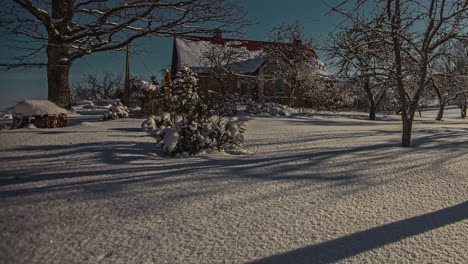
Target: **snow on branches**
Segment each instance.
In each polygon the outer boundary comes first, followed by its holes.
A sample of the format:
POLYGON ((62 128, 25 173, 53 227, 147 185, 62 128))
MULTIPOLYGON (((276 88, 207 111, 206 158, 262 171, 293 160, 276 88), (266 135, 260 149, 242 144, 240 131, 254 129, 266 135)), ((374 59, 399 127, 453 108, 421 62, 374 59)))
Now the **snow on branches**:
POLYGON ((185 156, 197 154, 207 150, 227 151, 240 150, 244 139, 243 134, 245 130, 245 118, 230 118, 214 115, 215 111, 215 106, 208 94, 200 90, 196 76, 189 68, 183 67, 178 73, 173 83, 172 88, 171 101, 175 115, 171 116, 168 112, 158 116, 151 116, 142 123, 142 128, 150 132, 156 139, 156 149, 159 153, 172 156, 185 156))
POLYGON ((128 118, 129 116, 129 112, 128 108, 121 103, 119 99, 117 99, 114 103, 112 107, 108 108, 110 109, 103 113, 103 119, 104 121, 121 118, 128 118))

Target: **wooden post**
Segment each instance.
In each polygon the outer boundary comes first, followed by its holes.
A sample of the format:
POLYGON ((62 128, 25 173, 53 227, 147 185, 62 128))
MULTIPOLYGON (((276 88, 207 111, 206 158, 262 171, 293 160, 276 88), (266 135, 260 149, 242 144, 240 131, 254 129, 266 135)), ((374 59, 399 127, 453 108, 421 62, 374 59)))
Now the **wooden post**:
POLYGON ((130 43, 128 43, 126 49, 126 61, 125 78, 124 97, 124 103, 125 105, 129 105, 130 101, 130 43))

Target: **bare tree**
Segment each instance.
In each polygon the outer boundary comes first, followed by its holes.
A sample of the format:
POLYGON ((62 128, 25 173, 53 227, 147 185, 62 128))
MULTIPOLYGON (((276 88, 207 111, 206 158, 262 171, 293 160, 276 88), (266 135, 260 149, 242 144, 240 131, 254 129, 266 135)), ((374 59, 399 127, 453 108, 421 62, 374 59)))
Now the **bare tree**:
POLYGON ((332 61, 338 70, 337 74, 340 79, 354 86, 351 89, 357 88, 364 92, 368 102, 369 120, 376 120, 376 112, 379 105, 388 93, 387 92, 391 85, 391 80, 388 75, 389 63, 391 55, 389 45, 382 41, 377 37, 375 32, 378 28, 382 14, 378 14, 380 18, 373 17, 367 19, 364 17, 344 23, 338 26, 336 33, 331 33, 327 42, 322 49, 328 54, 328 58, 332 61), (366 30, 369 26, 374 30, 366 30))
POLYGON ((226 89, 229 84, 229 80, 233 78, 246 78, 254 80, 256 77, 252 75, 245 74, 245 70, 243 66, 246 62, 248 63, 249 59, 259 59, 259 57, 253 58, 247 49, 241 46, 234 41, 227 41, 229 42, 211 43, 207 43, 202 52, 200 59, 200 63, 208 75, 217 81, 219 85, 221 94, 226 96, 226 89))
POLYGON ((362 23, 365 30, 375 32, 377 37, 382 41, 390 45, 393 54, 392 59, 392 67, 388 73, 395 80, 403 127, 402 142, 402 147, 409 147, 411 142, 411 134, 414 117, 421 96, 431 81, 431 76, 429 66, 440 54, 441 45, 455 38, 468 38, 466 30, 468 14, 468 1, 450 0, 361 0, 357 1, 346 1, 334 10, 359 23, 359 19, 354 16, 355 11, 364 9, 371 14, 386 12, 385 19, 380 19, 378 28, 367 27, 362 23), (369 6, 375 6, 373 12, 369 6), (349 5, 354 7, 348 10, 349 5))
POLYGON ((430 68, 432 75, 431 83, 439 103, 439 110, 435 120, 442 120, 446 104, 454 103, 458 104, 462 110, 461 117, 465 118, 466 114, 463 109, 466 109, 466 98, 468 78, 468 40, 454 40, 444 45, 442 55, 433 62, 430 68))
MULTIPOLYGON (((319 60, 315 51, 312 47, 312 41, 306 38, 304 34, 303 28, 297 21, 290 24, 283 24, 274 28, 270 33, 270 39, 273 43, 265 49, 265 56, 267 61, 270 66, 272 71, 277 78, 282 80, 289 85, 290 89, 289 102, 289 106, 294 106, 299 92, 303 93, 317 86, 322 87, 322 84, 316 82, 324 81, 320 77, 320 72, 326 72, 326 66, 319 60)), ((313 93, 313 91, 309 91, 308 95, 319 96, 321 93, 313 93)))
POLYGON ((135 39, 149 36, 170 37, 175 35, 211 33, 216 30, 221 30, 225 32, 237 32, 246 25, 245 20, 245 11, 232 1, 228 0, 169 0, 165 1, 155 0, 54 0, 50 1, 40 0, 14 0, 4 3, 1 14, 0 28, 18 37, 32 40, 25 49, 31 52, 17 58, 14 62, 1 64, 4 68, 41 66, 47 66, 48 88, 48 99, 63 107, 70 108, 69 70, 74 61, 92 53, 111 50, 119 50, 135 39), (47 56, 34 60, 32 55, 37 55, 45 50, 47 56))
POLYGON ((117 74, 110 72, 105 72, 101 75, 95 74, 94 73, 85 75, 72 85, 72 101, 86 100, 97 101, 109 99, 115 99, 121 97, 123 94, 123 77, 121 74, 117 74))

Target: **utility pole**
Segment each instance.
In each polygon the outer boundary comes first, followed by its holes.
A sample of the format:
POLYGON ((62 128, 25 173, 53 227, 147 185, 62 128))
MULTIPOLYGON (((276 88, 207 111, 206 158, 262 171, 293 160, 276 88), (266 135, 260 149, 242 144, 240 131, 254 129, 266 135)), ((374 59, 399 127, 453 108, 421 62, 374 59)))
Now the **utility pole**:
POLYGON ((128 43, 126 49, 126 61, 125 78, 124 97, 124 103, 125 105, 129 105, 130 101, 130 43, 128 43))

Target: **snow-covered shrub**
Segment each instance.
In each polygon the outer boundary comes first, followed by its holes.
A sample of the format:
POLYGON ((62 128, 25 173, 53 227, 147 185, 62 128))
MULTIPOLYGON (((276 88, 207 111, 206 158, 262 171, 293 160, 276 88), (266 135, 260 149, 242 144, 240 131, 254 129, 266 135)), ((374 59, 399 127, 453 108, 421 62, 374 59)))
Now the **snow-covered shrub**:
POLYGON ((195 73, 193 73, 188 67, 183 67, 177 74, 173 83, 171 101, 172 101, 173 109, 177 116, 181 116, 182 120, 189 122, 191 121, 200 122, 207 122, 215 112, 210 103, 211 98, 199 89, 198 80, 195 73))
POLYGON ((162 128, 173 127, 173 121, 172 121, 170 113, 165 113, 159 116, 150 115, 141 125, 142 129, 149 132, 162 128))
POLYGON ((258 115, 279 116, 290 116, 290 114, 296 112, 293 108, 283 105, 272 102, 257 102, 253 100, 247 96, 240 96, 237 94, 232 94, 234 95, 229 95, 224 98, 224 102, 221 107, 219 111, 221 115, 230 116, 258 115))
POLYGON ((109 120, 120 118, 128 118, 129 116, 129 112, 128 108, 121 103, 119 99, 117 99, 114 103, 112 107, 111 107, 106 111, 104 112, 103 119, 104 121, 109 120))
POLYGON ((342 85, 337 84, 330 82, 328 82, 318 79, 311 84, 309 88, 305 91, 303 97, 305 106, 311 108, 315 110, 319 110, 336 111, 347 106, 352 102, 352 98, 349 91, 348 87, 342 87, 342 85))
POLYGON ((182 121, 175 123, 173 127, 168 127, 162 126, 152 131, 152 133, 156 138, 157 143, 156 150, 161 153, 174 156, 178 154, 185 155, 191 155, 199 153, 204 150, 215 150, 219 151, 226 150, 241 150, 244 139, 243 134, 245 130, 245 122, 248 120, 244 118, 231 118, 214 116, 207 122, 201 123, 182 121))
POLYGON ((182 155, 191 155, 199 153, 205 150, 216 150, 221 151, 241 148, 244 139, 243 134, 245 130, 244 122, 247 120, 243 118, 228 118, 214 115, 215 111, 215 105, 210 97, 208 93, 203 93, 199 88, 196 76, 190 69, 184 67, 178 73, 173 83, 171 101, 175 116, 165 113, 159 116, 151 116, 142 123, 142 128, 148 131, 156 137, 156 150, 161 153, 173 156, 182 155))

